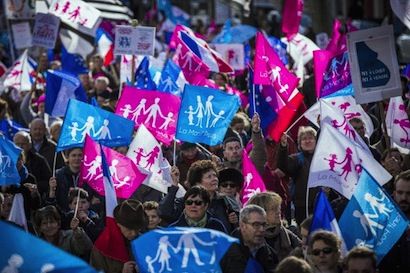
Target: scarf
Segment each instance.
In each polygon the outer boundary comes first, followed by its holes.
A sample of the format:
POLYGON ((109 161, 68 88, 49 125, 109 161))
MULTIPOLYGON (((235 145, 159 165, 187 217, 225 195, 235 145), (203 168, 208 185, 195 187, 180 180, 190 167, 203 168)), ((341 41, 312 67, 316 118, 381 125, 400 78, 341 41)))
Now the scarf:
POLYGON ((291 242, 285 227, 282 226, 282 225, 278 225, 280 226, 268 227, 265 232, 265 237, 273 249, 277 252, 279 260, 285 258, 281 256, 287 256, 292 249, 291 242))
POLYGON ((185 214, 185 219, 189 227, 195 227, 204 228, 206 226, 207 222, 207 214, 205 213, 204 217, 198 221, 196 221, 190 218, 185 214))

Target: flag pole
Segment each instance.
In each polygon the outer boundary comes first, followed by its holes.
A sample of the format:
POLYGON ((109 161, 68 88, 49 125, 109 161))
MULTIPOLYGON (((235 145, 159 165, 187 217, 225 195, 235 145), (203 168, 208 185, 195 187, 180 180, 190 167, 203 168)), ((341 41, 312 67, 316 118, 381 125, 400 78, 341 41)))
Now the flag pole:
POLYGON ((52 176, 55 177, 56 165, 57 151, 55 151, 54 156, 53 163, 52 176))
MULTIPOLYGON (((134 86, 135 80, 135 56, 136 55, 132 54, 132 58, 131 71, 131 85, 134 86)), ((138 20, 134 19, 131 20, 131 24, 135 29, 138 25, 138 20)))
POLYGON ((176 166, 176 141, 174 138, 173 149, 173 166, 176 166))
POLYGON ((76 218, 77 216, 79 204, 80 196, 81 191, 78 189, 77 200, 74 214, 73 218, 76 218))
POLYGON ((211 156, 214 154, 212 153, 202 145, 198 143, 194 143, 199 147, 200 147, 200 148, 211 156))

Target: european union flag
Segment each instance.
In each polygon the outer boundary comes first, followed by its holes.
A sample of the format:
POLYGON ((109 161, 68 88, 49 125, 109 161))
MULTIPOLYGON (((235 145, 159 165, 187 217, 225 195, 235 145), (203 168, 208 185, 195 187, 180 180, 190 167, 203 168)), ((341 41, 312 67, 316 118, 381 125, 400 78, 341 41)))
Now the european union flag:
POLYGON ((239 241, 221 232, 213 230, 201 228, 173 227, 174 228, 157 229, 144 234, 131 243, 133 253, 139 268, 142 273, 166 272, 199 272, 204 273, 221 272, 219 263, 223 256, 229 248, 231 244, 239 241))
POLYGON ((62 70, 69 72, 75 75, 88 73, 88 69, 86 65, 85 61, 81 55, 77 54, 72 54, 68 52, 64 46, 62 46, 61 49, 61 60, 62 70))
POLYGON ((144 57, 140 64, 139 65, 136 71, 135 78, 135 85, 137 88, 149 90, 156 90, 157 88, 155 83, 153 80, 149 70, 149 62, 148 57, 144 57))
POLYGON ((275 111, 265 99, 261 93, 260 89, 260 85, 253 84, 253 70, 249 68, 249 102, 250 106, 249 109, 250 117, 252 118, 256 110, 260 117, 261 121, 261 127, 265 135, 267 134, 269 126, 272 122, 276 119, 277 115, 275 111))
POLYGON ((86 102, 87 101, 87 97, 79 79, 75 76, 63 71, 48 70, 47 79, 46 89, 45 112, 52 116, 57 117, 65 116, 64 115, 66 111, 69 99, 74 98, 78 100, 86 102))
POLYGON ((29 132, 29 130, 18 123, 12 120, 8 119, 3 119, 1 120, 0 121, 0 132, 10 140, 12 140, 15 134, 20 131, 24 131, 29 132))
POLYGON ((97 273, 97 271, 91 267, 84 261, 63 251, 23 230, 3 221, 0 221, 0 229, 2 233, 0 240, 2 247, 0 249, 0 266, 1 272, 22 272, 29 273, 50 272, 71 273, 69 272, 84 273, 97 273))
POLYGON ((17 169, 17 162, 22 150, 15 146, 13 142, 5 138, 5 136, 0 134, 0 185, 4 185, 19 184, 21 180, 19 173, 17 169))
POLYGON ((158 90, 161 91, 173 94, 179 96, 181 96, 182 90, 178 84, 179 79, 182 72, 181 70, 172 60, 168 59, 162 71, 160 81, 158 86, 158 90))
POLYGON ((74 147, 81 147, 85 140, 86 134, 103 145, 112 147, 119 146, 128 145, 131 141, 134 126, 134 122, 125 118, 119 116, 91 105, 74 99, 70 99, 67 109, 62 127, 60 136, 57 147, 58 151, 74 147))
POLYGON ((194 143, 198 142, 207 144, 212 146, 221 143, 224 137, 228 127, 233 117, 236 113, 240 104, 238 96, 225 93, 219 90, 200 86, 185 85, 178 120, 176 137, 180 140, 194 143))
POLYGON ((383 189, 365 169, 363 169, 355 191, 352 197, 339 220, 339 224, 348 249, 350 249, 357 245, 362 245, 374 250, 377 256, 377 261, 380 262, 407 229, 409 222, 394 202, 389 195, 385 193, 383 189))

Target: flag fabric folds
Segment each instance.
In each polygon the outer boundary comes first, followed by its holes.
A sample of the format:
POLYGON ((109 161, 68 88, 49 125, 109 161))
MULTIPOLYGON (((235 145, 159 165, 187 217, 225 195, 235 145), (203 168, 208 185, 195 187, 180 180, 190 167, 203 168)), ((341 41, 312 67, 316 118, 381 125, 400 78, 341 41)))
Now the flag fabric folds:
POLYGON ((158 91, 142 90, 136 88, 125 86, 116 107, 116 114, 133 121, 136 129, 143 123, 158 140, 168 145, 174 140, 179 111, 181 102, 180 98, 174 95, 158 91))
POLYGON ((104 145, 112 147, 128 145, 131 141, 134 125, 132 121, 96 107, 74 99, 70 99, 65 116, 57 146, 58 151, 74 147, 82 147, 87 133, 95 140, 104 145))
POLYGON ((361 173, 364 168, 371 172, 377 179, 378 183, 382 185, 386 183, 391 179, 391 175, 377 162, 369 152, 363 149, 357 144, 352 141, 329 124, 323 122, 319 138, 311 163, 308 181, 308 187, 311 188, 319 186, 324 186, 332 188, 347 198, 350 199, 357 185, 361 173), (328 147, 332 147, 331 151, 328 147))
POLYGON ((15 134, 20 131, 24 131, 29 132, 29 129, 25 128, 21 125, 13 120, 9 119, 3 119, 1 120, 0 121, 0 133, 1 133, 8 139, 12 141, 15 134))
POLYGON ((9 214, 8 221, 10 221, 14 223, 23 228, 24 228, 24 230, 28 232, 28 229, 27 220, 24 208, 24 199, 22 193, 16 193, 13 198, 12 206, 9 214))
POLYGON ((42 240, 37 237, 1 220, 0 222, 0 228, 2 232, 2 236, 0 236, 0 242, 4 247, 0 248, 0 268, 2 268, 4 272, 23 272, 27 273, 50 272, 56 272, 67 273, 71 272, 92 273, 97 273, 97 271, 91 267, 84 261, 77 257, 73 256, 62 250, 42 240))
POLYGON ((389 98, 390 100, 386 116, 386 121, 387 133, 389 136, 393 147, 394 146, 398 146, 398 148, 402 149, 402 152, 410 152, 410 122, 407 113, 405 105, 401 96, 389 98))
POLYGON ((221 143, 224 137, 228 127, 233 117, 236 113, 240 105, 239 98, 235 95, 230 95, 219 90, 198 86, 186 85, 182 99, 178 120, 176 137, 180 140, 194 143, 198 142, 207 144, 212 146, 221 143))
POLYGON ((130 260, 127 248, 125 244, 125 240, 114 218, 114 209, 117 205, 117 199, 114 187, 109 171, 105 155, 100 145, 101 160, 105 197, 105 204, 106 212, 105 225, 104 229, 99 236, 96 241, 94 245, 96 249, 97 249, 104 255, 115 260, 120 261, 124 263, 130 260))
POLYGON ((179 96, 181 96, 185 85, 187 83, 185 78, 180 68, 170 59, 168 59, 161 73, 161 77, 157 88, 160 92, 161 91, 173 94, 179 96))
POLYGON ((100 54, 104 61, 104 66, 109 66, 114 60, 114 44, 113 39, 110 34, 106 32, 103 28, 99 28, 98 27, 96 36, 97 50, 99 54, 100 54))
POLYGON ((35 69, 29 60, 28 54, 28 50, 25 50, 22 54, 13 64, 6 74, 3 84, 4 87, 11 87, 16 89, 20 91, 24 91, 31 90, 33 82, 31 78, 34 73, 35 73, 35 69))
POLYGON ((407 229, 409 224, 408 220, 402 213, 400 209, 391 198, 376 181, 372 173, 363 168, 359 181, 352 198, 345 209, 339 221, 339 224, 348 249, 358 245, 367 247, 373 250, 376 254, 379 263, 407 229))
POLYGON ((103 19, 105 19, 113 21, 125 21, 129 22, 134 16, 132 11, 120 0, 87 0, 86 2, 92 6, 93 7, 99 10, 103 19))
POLYGON ((245 205, 252 196, 258 193, 265 192, 266 188, 264 183, 261 177, 248 155, 244 149, 242 157, 242 172, 244 179, 244 184, 242 188, 241 197, 241 202, 245 205))
POLYGON ((295 35, 299 31, 299 27, 302 17, 304 2, 303 0, 285 0, 283 5, 282 16, 282 23, 281 27, 282 31, 286 36, 290 40, 294 34, 295 35))
POLYGON ((62 71, 52 70, 48 70, 47 74, 46 87, 45 112, 54 117, 59 117, 64 116, 67 106, 69 99, 74 98, 80 101, 87 102, 87 96, 83 88, 79 79, 75 76, 68 73, 62 71))
POLYGON ((17 169, 17 162, 19 157, 21 153, 21 149, 15 146, 13 142, 5 138, 5 136, 0 134, 0 185, 20 184, 21 179, 19 173, 17 169))
POLYGON ((142 235, 131 243, 133 253, 139 268, 143 272, 202 272, 206 273, 217 272, 221 272, 219 262, 232 244, 239 241, 235 238, 231 237, 221 232, 209 229, 180 227, 172 227, 170 228, 156 229, 142 235))
POLYGON ((147 56, 143 58, 141 62, 140 62, 135 74, 135 86, 138 88, 142 89, 155 90, 157 89, 156 85, 151 76, 149 69, 149 65, 150 65, 148 57, 147 56))

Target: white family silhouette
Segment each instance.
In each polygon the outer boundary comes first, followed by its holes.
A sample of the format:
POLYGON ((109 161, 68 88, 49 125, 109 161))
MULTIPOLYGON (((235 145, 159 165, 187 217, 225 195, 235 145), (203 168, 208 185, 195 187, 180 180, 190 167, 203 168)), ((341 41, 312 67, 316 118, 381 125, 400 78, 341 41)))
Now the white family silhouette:
POLYGON ((224 118, 225 111, 221 110, 217 113, 214 112, 212 101, 215 97, 211 95, 208 96, 204 106, 201 96, 197 95, 197 103, 195 111, 193 105, 189 105, 188 109, 184 113, 188 115, 188 119, 189 125, 198 127, 203 128, 204 119, 205 117, 205 127, 210 128, 215 127, 218 121, 224 118), (194 122, 194 115, 196 115, 197 120, 196 125, 194 122))
MULTIPOLYGON (((19 268, 24 264, 24 259, 21 255, 17 254, 12 254, 8 260, 8 264, 1 270, 1 273, 17 273, 19 272, 19 268)), ((51 272, 56 269, 54 265, 50 263, 45 263, 47 264, 42 265, 40 269, 39 273, 46 273, 51 272)))
POLYGON ((80 128, 78 122, 73 122, 72 121, 71 126, 67 127, 70 129, 71 141, 76 141, 82 142, 84 141, 87 134, 93 137, 93 138, 102 139, 112 139, 111 135, 110 130, 108 126, 109 122, 108 118, 103 120, 103 124, 96 132, 94 125, 95 118, 92 116, 88 116, 86 121, 84 125, 80 128), (81 132, 81 139, 77 140, 77 132, 81 132))
POLYGON ((145 257, 145 261, 148 267, 148 271, 151 273, 162 273, 165 269, 168 271, 172 271, 170 264, 171 255, 169 249, 170 248, 176 254, 183 250, 183 256, 181 264, 179 268, 173 268, 176 269, 183 268, 187 268, 190 258, 191 253, 195 261, 196 265, 200 266, 204 266, 206 264, 214 264, 216 259, 214 250, 211 259, 207 262, 201 261, 199 253, 195 243, 197 243, 203 246, 212 246, 216 244, 216 241, 206 242, 197 237, 194 233, 186 232, 181 235, 176 248, 169 242, 169 238, 166 234, 160 238, 158 248, 154 258, 149 255, 145 257), (160 265, 160 268, 157 272, 154 268, 154 264, 160 265))
POLYGON ((170 123, 176 121, 173 118, 174 114, 172 112, 168 112, 166 116, 162 113, 161 108, 159 104, 160 98, 154 98, 154 103, 152 104, 146 109, 146 104, 147 100, 145 98, 141 99, 139 103, 135 109, 130 109, 132 108, 130 104, 125 104, 123 108, 120 108, 123 117, 127 118, 132 114, 131 118, 137 125, 142 123, 138 120, 142 114, 145 118, 143 124, 149 125, 153 128, 157 128, 157 116, 159 115, 163 121, 159 128, 163 130, 167 130, 170 123))
POLYGON ((0 149, 0 174, 2 174, 6 169, 11 167, 11 160, 9 156, 7 155, 3 155, 0 149))
POLYGON ((243 196, 245 199, 249 199, 254 195, 261 192, 261 189, 258 187, 254 189, 255 188, 250 188, 250 185, 253 179, 253 177, 252 173, 247 173, 245 177, 245 184, 243 188, 244 190, 244 196, 243 196))

